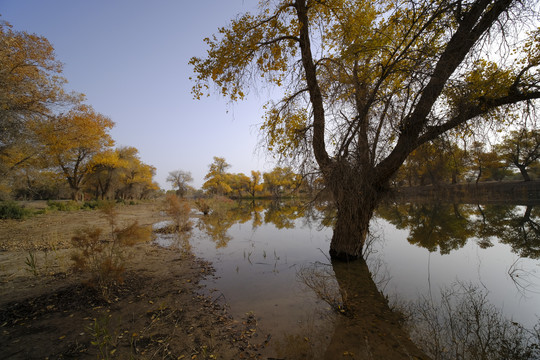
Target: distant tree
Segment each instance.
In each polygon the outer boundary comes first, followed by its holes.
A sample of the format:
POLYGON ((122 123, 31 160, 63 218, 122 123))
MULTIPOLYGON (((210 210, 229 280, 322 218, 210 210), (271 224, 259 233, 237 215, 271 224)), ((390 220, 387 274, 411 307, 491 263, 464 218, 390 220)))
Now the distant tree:
POLYGON ((218 157, 214 157, 213 163, 209 165, 209 170, 204 179, 206 180, 202 187, 206 191, 211 194, 216 195, 224 195, 230 193, 232 190, 228 182, 226 170, 231 166, 226 162, 225 158, 218 157))
POLYGON ((95 154, 89 164, 90 171, 87 178, 86 183, 87 188, 94 194, 95 198, 102 198, 100 199, 110 198, 115 196, 115 192, 120 185, 120 177, 123 171, 125 171, 128 165, 128 161, 120 157, 119 149, 105 149, 107 150, 95 154))
POLYGON ((496 150, 501 157, 510 165, 518 168, 525 182, 526 181, 531 181, 528 171, 528 168, 536 164, 540 158, 540 130, 532 130, 522 129, 517 131, 512 131, 509 135, 505 137, 502 143, 496 147, 496 150))
POLYGON ((292 193, 300 185, 301 181, 301 176, 294 173, 290 167, 276 167, 270 172, 263 174, 264 181, 263 185, 265 189, 271 193, 275 197, 280 197, 287 193, 292 193))
POLYGON ((137 149, 133 147, 122 147, 118 149, 119 157, 121 161, 125 161, 126 165, 122 169, 119 179, 120 185, 117 193, 117 197, 123 199, 142 199, 147 197, 153 192, 159 190, 159 186, 153 179, 156 170, 153 166, 143 163, 140 158, 137 149))
POLYGON ((193 178, 190 172, 185 171, 181 170, 170 171, 166 181, 171 183, 172 187, 176 189, 176 194, 183 198, 187 192, 189 188, 189 183, 193 181, 193 178))
POLYGON ((466 158, 465 151, 458 147, 456 144, 446 140, 436 139, 434 141, 424 144, 416 149, 411 153, 398 172, 397 177, 401 180, 408 180, 409 186, 413 184, 426 185, 428 182, 435 185, 449 182, 456 184, 466 169, 466 158))
POLYGON ((14 198, 24 200, 41 200, 56 199, 65 194, 70 194, 64 179, 55 172, 47 169, 43 169, 32 164, 33 160, 29 160, 13 171, 13 182, 11 186, 13 192, 12 194, 14 198))
POLYGON ((54 164, 64 176, 72 191, 72 199, 82 200, 82 186, 87 175, 91 170, 89 163, 94 155, 111 147, 114 143, 108 132, 115 125, 109 118, 94 111, 90 106, 81 105, 67 113, 55 116, 35 124, 35 133, 43 147, 42 155, 54 164))
POLYGON ((250 183, 251 179, 243 173, 237 174, 227 174, 228 176, 226 178, 232 192, 236 192, 237 197, 240 198, 242 197, 243 193, 248 192, 250 187, 250 183))
POLYGON ((476 173, 476 178, 475 182, 478 183, 482 177, 486 161, 485 156, 485 147, 484 143, 478 141, 474 141, 469 152, 470 164, 471 170, 476 173))
POLYGON ((259 183, 261 182, 261 173, 258 171, 253 171, 252 169, 251 174, 251 178, 249 179, 248 188, 248 193, 253 197, 255 197, 257 192, 259 192, 263 190, 263 184, 259 183))
POLYGON ((496 181, 502 181, 506 177, 512 175, 512 171, 508 169, 508 166, 504 159, 495 151, 491 151, 483 154, 484 170, 484 175, 482 176, 482 180, 489 181, 489 180, 496 181))

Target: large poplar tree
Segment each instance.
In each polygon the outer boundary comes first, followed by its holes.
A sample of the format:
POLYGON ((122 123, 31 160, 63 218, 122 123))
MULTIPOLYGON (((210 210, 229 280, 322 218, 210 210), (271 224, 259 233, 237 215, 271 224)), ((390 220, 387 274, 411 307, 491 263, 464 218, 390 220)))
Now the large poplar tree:
POLYGON ((55 108, 76 103, 82 99, 82 95, 68 94, 63 89, 67 81, 62 76, 62 64, 55 58, 54 49, 46 38, 21 31, 15 31, 9 23, 0 20, 0 176, 4 177, 12 170, 34 156, 37 151, 28 124, 52 116, 55 108))
POLYGON ((243 14, 206 41, 209 48, 206 57, 190 59, 196 75, 193 91, 196 98, 210 91, 212 82, 220 93, 234 101, 243 99, 253 86, 261 85, 261 81, 281 86, 285 95, 278 101, 269 101, 262 130, 269 150, 282 156, 303 161, 314 159, 335 201, 337 216, 330 251, 334 258, 353 259, 360 256, 374 209, 388 190, 391 178, 414 149, 448 131, 458 130, 465 134, 473 125, 510 121, 512 112, 529 109, 540 96, 538 66, 540 54, 540 30, 523 31, 528 18, 536 15, 533 9, 537 4, 531 1, 497 0, 294 0, 269 1, 261 0, 258 14, 243 14))

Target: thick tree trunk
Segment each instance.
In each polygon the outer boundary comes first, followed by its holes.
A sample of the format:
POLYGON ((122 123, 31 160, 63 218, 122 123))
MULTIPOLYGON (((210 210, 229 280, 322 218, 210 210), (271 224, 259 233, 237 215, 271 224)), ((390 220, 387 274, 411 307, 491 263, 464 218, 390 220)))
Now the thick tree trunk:
POLYGON ((362 249, 369 231, 369 225, 376 203, 373 201, 359 201, 360 194, 349 194, 349 197, 341 200, 340 202, 336 202, 337 208, 337 218, 332 237, 330 248, 330 254, 333 259, 346 261, 355 260, 362 257, 362 249))
POLYGON ((333 259, 346 261, 355 260, 362 257, 362 249, 369 231, 369 224, 375 208, 378 204, 381 197, 385 192, 388 187, 383 184, 374 184, 374 180, 370 176, 369 172, 352 169, 347 164, 334 164, 334 168, 329 174, 328 185, 332 191, 337 211, 337 216, 330 247, 330 254, 333 259))
POLYGON ((526 166, 520 165, 516 165, 518 168, 525 182, 526 181, 531 181, 531 179, 526 169, 526 166))

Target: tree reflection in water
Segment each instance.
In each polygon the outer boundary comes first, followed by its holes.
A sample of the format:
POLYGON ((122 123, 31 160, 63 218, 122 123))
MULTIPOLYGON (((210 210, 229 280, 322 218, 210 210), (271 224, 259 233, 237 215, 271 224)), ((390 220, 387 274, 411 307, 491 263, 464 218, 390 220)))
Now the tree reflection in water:
POLYGON ((339 354, 350 355, 360 359, 427 359, 428 357, 411 342, 407 333, 402 329, 403 319, 400 313, 391 310, 387 299, 377 287, 365 261, 359 260, 351 263, 334 261, 330 264, 315 264, 309 267, 302 268, 298 273, 299 280, 313 291, 318 297, 329 305, 339 315, 334 318, 333 333, 324 353, 323 359, 334 359, 339 354))
POLYGON ((209 236, 216 244, 216 248, 225 248, 232 239, 228 234, 228 230, 235 224, 242 224, 251 220, 253 229, 255 229, 264 223, 271 223, 279 229, 289 228, 290 229, 295 227, 294 220, 304 217, 304 207, 301 202, 268 202, 264 203, 260 202, 236 201, 237 202, 229 201, 217 201, 212 203, 212 211, 207 215, 201 217, 197 223, 197 228, 209 236))
POLYGON ((447 254, 462 247, 472 238, 477 238, 479 245, 484 248, 492 246, 492 238, 496 236, 502 243, 510 245, 514 253, 520 256, 536 259, 540 258, 540 206, 531 204, 523 206, 504 204, 481 205, 459 204, 443 204, 439 203, 425 204, 399 204, 395 203, 380 207, 376 214, 385 219, 398 228, 409 230, 408 242, 426 248, 431 252, 438 251, 442 254, 447 254))
MULTIPOLYGON (((298 278, 338 314, 334 324, 334 332, 326 348, 324 359, 333 359, 339 353, 355 354, 355 358, 366 359, 388 358, 397 359, 407 358, 420 359, 424 358, 439 359, 483 359, 540 359, 540 322, 532 329, 526 329, 521 325, 503 316, 501 311, 489 302, 487 298, 488 292, 477 285, 456 282, 452 287, 441 290, 440 301, 435 302, 432 298, 422 297, 418 300, 401 306, 400 311, 392 310, 387 299, 375 284, 365 262, 359 261, 352 263, 315 264, 298 271, 298 278), (420 350, 409 341, 409 336, 420 350)), ((294 348, 291 343, 285 348, 290 351, 294 348)), ((279 354, 286 357, 287 352, 279 354)))

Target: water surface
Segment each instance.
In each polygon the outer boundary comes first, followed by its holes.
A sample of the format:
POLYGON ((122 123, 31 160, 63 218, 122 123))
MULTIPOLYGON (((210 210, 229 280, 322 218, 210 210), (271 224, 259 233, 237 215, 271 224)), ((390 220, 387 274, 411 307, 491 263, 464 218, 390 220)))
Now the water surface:
MULTIPOLYGON (((438 341, 425 343, 426 329, 434 325, 427 323, 428 318, 443 323, 459 318, 452 311, 464 312, 462 304, 477 304, 486 320, 480 316, 478 327, 482 329, 495 326, 493 318, 505 326, 505 319, 519 325, 519 329, 534 330, 540 314, 540 232, 536 207, 508 205, 398 204, 381 207, 372 221, 370 242, 365 255, 370 272, 351 268, 340 270, 328 258, 333 212, 326 207, 308 207, 298 203, 238 203, 196 220, 189 242, 195 254, 212 262, 216 270, 216 276, 205 281, 211 296, 226 303, 235 319, 255 318, 258 326, 257 335, 270 341, 263 355, 296 358, 331 358, 337 353, 367 358, 376 354, 378 337, 361 333, 377 327, 350 321, 360 315, 365 321, 371 315, 359 302, 373 282, 389 301, 371 294, 378 302, 369 305, 376 316, 370 321, 375 322, 388 307, 401 309, 409 320, 408 325, 424 347, 429 347, 438 341), (345 278, 359 280, 347 282, 345 278)), ((393 335, 398 348, 407 351, 397 331, 393 335)), ((449 337, 440 323, 438 336, 449 337)), ((525 347, 532 341, 530 337, 520 343, 525 347)))

